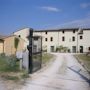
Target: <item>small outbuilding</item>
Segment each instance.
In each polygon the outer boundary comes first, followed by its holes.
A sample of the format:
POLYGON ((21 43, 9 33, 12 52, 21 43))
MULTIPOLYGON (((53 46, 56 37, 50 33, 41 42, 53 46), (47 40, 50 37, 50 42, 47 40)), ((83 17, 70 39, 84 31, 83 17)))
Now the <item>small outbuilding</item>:
POLYGON ((16 53, 16 51, 18 52, 19 51, 23 51, 24 47, 24 43, 25 41, 21 38, 15 35, 10 35, 12 36, 9 36, 5 38, 4 39, 4 51, 5 55, 12 55, 16 53), (19 40, 18 41, 18 43, 17 50, 15 47, 15 39, 19 40))

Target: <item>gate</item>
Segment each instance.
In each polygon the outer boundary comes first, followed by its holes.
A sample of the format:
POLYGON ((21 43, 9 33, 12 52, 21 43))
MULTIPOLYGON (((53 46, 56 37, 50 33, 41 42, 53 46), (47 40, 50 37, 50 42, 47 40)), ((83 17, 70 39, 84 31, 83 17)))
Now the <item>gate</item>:
POLYGON ((27 47, 29 51, 28 57, 29 59, 28 67, 29 66, 28 68, 30 69, 28 69, 30 74, 31 73, 32 73, 40 69, 42 64, 42 37, 40 36, 33 36, 33 31, 34 33, 33 29, 30 29, 29 32, 29 36, 28 37, 29 41, 29 45, 27 47))

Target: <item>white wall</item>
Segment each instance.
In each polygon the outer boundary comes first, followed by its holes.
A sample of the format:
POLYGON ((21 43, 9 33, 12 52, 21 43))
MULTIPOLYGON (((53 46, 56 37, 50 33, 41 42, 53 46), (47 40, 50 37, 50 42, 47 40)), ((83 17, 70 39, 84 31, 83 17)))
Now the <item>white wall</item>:
POLYGON ((60 39, 59 45, 61 45, 65 47, 69 47, 67 48, 71 49, 72 52, 72 46, 76 46, 77 44, 77 30, 74 34, 73 31, 67 31, 69 30, 65 31, 64 35, 61 30, 59 33, 59 41, 60 39), (62 37, 64 36, 65 37, 65 41, 62 41, 62 37), (75 37, 75 41, 72 41, 72 37, 74 36, 75 37))
POLYGON ((84 48, 84 52, 87 52, 88 51, 88 47, 90 47, 90 30, 83 30, 83 36, 82 34, 83 38, 83 39, 80 40, 79 36, 80 38, 80 34, 78 37, 79 42, 78 43, 79 46, 83 46, 84 48))
POLYGON ((68 47, 71 51, 72 53, 72 46, 76 46, 76 51, 80 51, 80 46, 83 46, 83 51, 86 52, 88 51, 88 47, 90 47, 90 30, 83 30, 83 34, 78 35, 78 30, 75 31, 75 33, 73 33, 73 30, 65 30, 65 33, 62 33, 62 31, 51 31, 47 32, 47 34, 44 33, 46 32, 35 32, 35 35, 40 35, 44 38, 42 39, 43 41, 42 40, 43 45, 41 46, 47 46, 47 51, 50 52, 50 46, 54 46, 56 50, 56 47, 61 45, 65 47, 68 47), (64 36, 65 37, 65 41, 62 41, 62 37, 64 36), (51 37, 53 37, 53 41, 51 43, 50 38, 51 37), (75 41, 72 41, 72 37, 75 37, 75 41), (80 39, 80 36, 83 36, 83 39, 80 39), (45 41, 45 38, 49 39, 47 40, 49 41, 45 41), (77 47, 78 45, 78 49, 77 47))
MULTIPOLYGON (((45 31, 34 32, 34 34, 33 32, 34 36, 42 36, 42 47, 45 47, 47 50, 47 52, 51 52, 50 47, 53 46, 55 47, 55 51, 56 49, 56 47, 62 45, 62 46, 67 47, 71 50, 72 53, 72 46, 76 46, 76 50, 77 48, 77 43, 78 45, 78 52, 80 50, 80 46, 84 46, 83 47, 84 52, 87 52, 88 51, 88 47, 90 47, 90 30, 83 30, 83 34, 82 35, 78 35, 78 30, 75 31, 75 33, 73 33, 73 30, 65 30, 64 29, 65 33, 62 33, 62 29, 61 31, 47 31, 47 35, 45 32, 45 31), (62 37, 64 36, 65 37, 65 41, 62 41, 62 37), (75 41, 72 41, 72 37, 74 36, 75 37, 75 41), (50 38, 53 37, 53 41, 51 43, 50 38), (80 36, 83 36, 83 39, 80 39, 80 36), (45 41, 45 39, 46 38, 49 40, 45 41), (78 40, 78 44, 77 42, 78 40)), ((27 28, 22 30, 21 30, 14 33, 16 35, 21 35, 21 39, 22 38, 26 41, 25 44, 25 48, 28 43, 28 41, 26 37, 29 33, 28 34, 29 28, 27 28)))

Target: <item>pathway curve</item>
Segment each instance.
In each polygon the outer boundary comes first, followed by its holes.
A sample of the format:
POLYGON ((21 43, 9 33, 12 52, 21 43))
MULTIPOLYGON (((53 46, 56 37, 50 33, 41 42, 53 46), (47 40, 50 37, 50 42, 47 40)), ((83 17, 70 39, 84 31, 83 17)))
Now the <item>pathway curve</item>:
POLYGON ((0 90, 7 90, 6 86, 3 80, 0 78, 0 90))
POLYGON ((56 53, 52 53, 57 56, 56 60, 45 70, 39 73, 37 73, 37 75, 33 78, 32 79, 27 81, 25 85, 19 90, 90 90, 90 88, 89 84, 87 80, 89 80, 90 78, 87 72, 78 62, 73 56, 72 54, 66 54, 56 53))

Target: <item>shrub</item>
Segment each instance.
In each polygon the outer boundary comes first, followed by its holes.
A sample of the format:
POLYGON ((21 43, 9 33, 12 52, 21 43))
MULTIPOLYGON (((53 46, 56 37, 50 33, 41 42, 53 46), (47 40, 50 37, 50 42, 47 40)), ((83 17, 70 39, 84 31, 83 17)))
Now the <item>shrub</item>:
POLYGON ((5 53, 1 53, 0 56, 3 57, 5 56, 5 53))
POLYGON ((5 57, 0 56, 0 71, 6 72, 9 71, 19 71, 19 63, 18 62, 20 61, 17 61, 16 57, 12 55, 13 56, 3 56, 5 57))
POLYGON ((16 63, 16 58, 12 56, 11 56, 7 58, 7 62, 8 66, 12 68, 15 67, 16 63))
POLYGON ((21 74, 21 78, 28 78, 29 76, 29 74, 28 73, 24 71, 22 75, 21 74))
POLYGON ((62 52, 67 52, 68 51, 68 47, 63 47, 62 45, 57 47, 56 48, 56 53, 57 51, 62 52))

